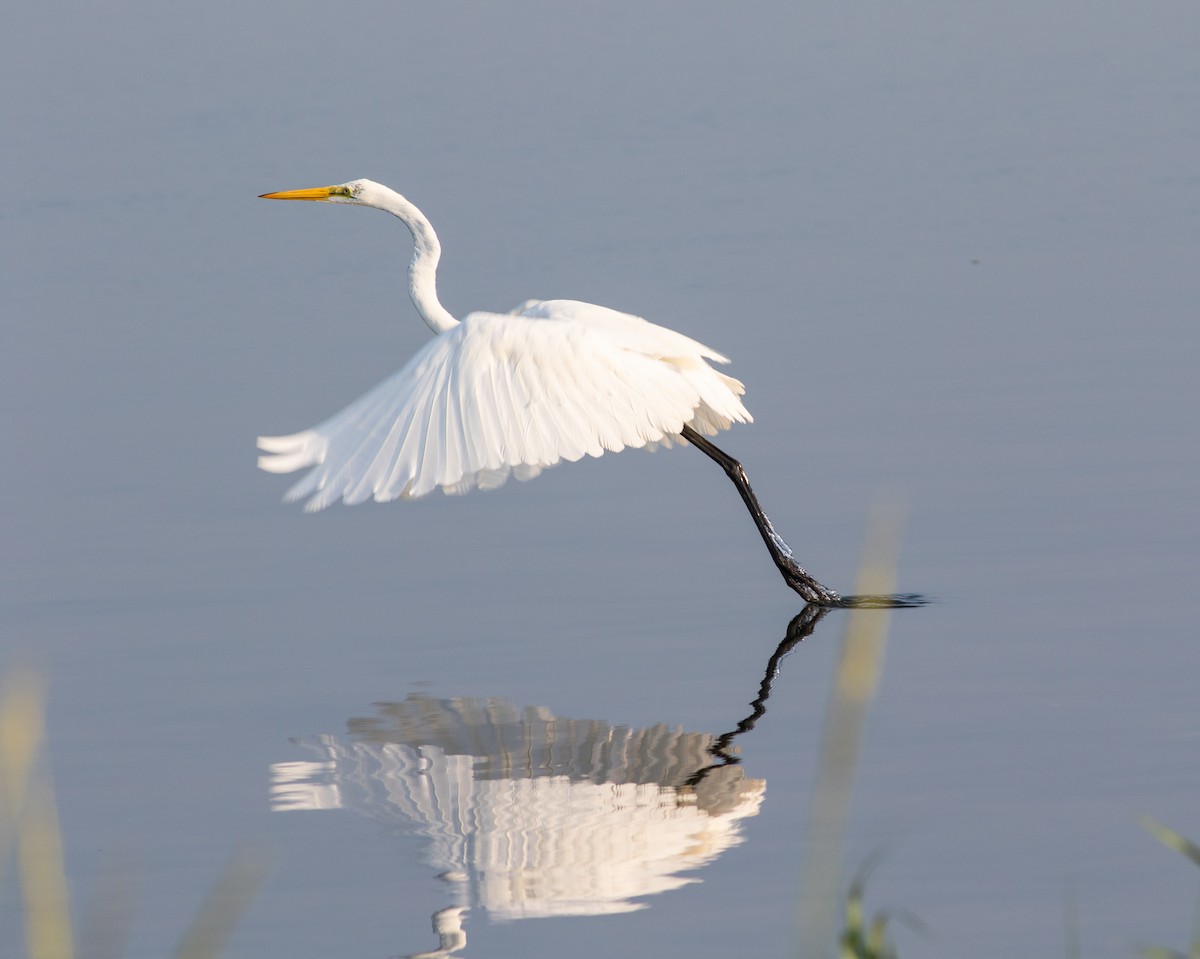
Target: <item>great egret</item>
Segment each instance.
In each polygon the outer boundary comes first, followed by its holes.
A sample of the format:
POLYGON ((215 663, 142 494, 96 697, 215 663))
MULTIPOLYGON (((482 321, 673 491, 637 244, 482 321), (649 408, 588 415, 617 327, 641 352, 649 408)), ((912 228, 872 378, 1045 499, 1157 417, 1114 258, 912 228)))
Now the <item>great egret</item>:
POLYGON ((741 400, 744 384, 713 369, 707 361, 727 363, 726 357, 688 337, 635 316, 573 300, 528 301, 509 314, 474 312, 457 321, 437 300, 435 273, 442 249, 431 223, 407 198, 373 181, 360 179, 337 185, 264 194, 262 198, 343 203, 380 209, 399 218, 413 235, 414 253, 408 270, 411 302, 436 335, 397 372, 324 423, 290 436, 259 437, 259 467, 274 474, 315 467, 285 494, 289 503, 307 497, 305 510, 317 511, 341 499, 348 504, 423 496, 438 487, 451 494, 500 486, 511 472, 523 481, 560 462, 630 447, 651 448, 689 442, 718 463, 736 485, 785 581, 809 603, 832 607, 844 601, 801 568, 760 507, 741 464, 703 437, 752 419, 741 400))

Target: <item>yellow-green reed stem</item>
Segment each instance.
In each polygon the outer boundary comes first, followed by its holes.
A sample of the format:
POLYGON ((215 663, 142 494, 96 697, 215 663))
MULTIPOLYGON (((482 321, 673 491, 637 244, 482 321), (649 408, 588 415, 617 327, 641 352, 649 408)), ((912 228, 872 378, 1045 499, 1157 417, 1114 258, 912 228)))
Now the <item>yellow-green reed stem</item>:
POLYGON ((63 863, 62 842, 53 790, 39 757, 44 736, 44 688, 39 676, 21 670, 8 677, 0 701, 0 862, 16 840, 23 903, 28 959, 72 959, 74 952, 67 885, 63 863))
POLYGON ((216 959, 221 953, 234 928, 268 872, 267 856, 260 848, 246 847, 236 852, 226 869, 211 889, 195 919, 174 953, 174 959, 216 959))
MULTIPOLYGON (((804 959, 817 959, 835 954, 843 839, 867 709, 876 689, 882 668, 889 614, 887 609, 853 609, 849 610, 832 697, 828 709, 804 850, 805 864, 801 879, 797 917, 800 954, 804 959)), ((855 594, 884 595, 895 590, 895 560, 900 532, 899 510, 893 507, 874 509, 855 587, 855 594)))

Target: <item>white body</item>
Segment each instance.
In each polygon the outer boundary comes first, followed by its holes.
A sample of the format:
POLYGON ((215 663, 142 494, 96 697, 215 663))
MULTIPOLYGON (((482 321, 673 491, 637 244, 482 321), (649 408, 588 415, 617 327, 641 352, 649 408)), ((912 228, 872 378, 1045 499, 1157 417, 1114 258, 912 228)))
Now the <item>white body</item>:
POLYGON ((420 497, 439 487, 449 494, 498 487, 511 474, 526 480, 559 462, 631 447, 653 447, 679 442, 685 425, 707 436, 752 418, 741 401, 742 383, 713 369, 707 361, 728 362, 724 356, 685 336, 635 316, 572 300, 530 301, 509 314, 474 312, 457 322, 437 301, 434 279, 441 248, 430 224, 410 202, 387 188, 362 179, 334 187, 267 195, 278 199, 319 199, 378 207, 401 218, 413 234, 416 248, 410 270, 410 289, 415 306, 437 335, 397 372, 324 423, 289 436, 259 438, 261 469, 279 473, 315 467, 286 493, 288 502, 308 497, 305 508, 314 512, 342 499, 348 504, 420 497))

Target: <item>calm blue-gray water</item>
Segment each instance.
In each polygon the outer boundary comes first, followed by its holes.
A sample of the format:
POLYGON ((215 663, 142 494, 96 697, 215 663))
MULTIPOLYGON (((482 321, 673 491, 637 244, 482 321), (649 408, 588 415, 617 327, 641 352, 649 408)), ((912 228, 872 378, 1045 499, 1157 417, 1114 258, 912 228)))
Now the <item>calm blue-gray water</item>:
MULTIPOLYGON (((781 583, 727 478, 695 450, 633 451, 560 467, 494 492, 304 513, 279 502, 289 480, 256 471, 254 439, 316 424, 395 369, 430 335, 406 298, 407 232, 377 211, 257 201, 257 193, 371 177, 405 192, 432 218, 445 247, 439 290, 451 311, 507 310, 529 297, 574 297, 628 310, 687 333, 730 356, 756 422, 723 435, 801 562, 834 588, 851 588, 871 503, 888 496, 907 507, 897 586, 937 602, 893 614, 883 682, 867 723, 845 853, 847 874, 882 849, 867 891, 871 907, 916 914, 928 932, 895 929, 903 957, 1064 955, 1074 910, 1085 956, 1129 956, 1142 944, 1186 945, 1200 874, 1138 825, 1141 812, 1200 838, 1197 359, 1200 354, 1200 7, 1178 3, 639 4, 233 3, 23 4, 0 39, 4 170, 0 382, 6 452, 0 524, 0 671, 32 664, 48 682, 48 755, 58 799, 73 907, 81 923, 111 875, 133 877, 129 958, 168 956, 231 855, 249 842, 272 866, 227 945, 228 959, 441 954, 530 957, 794 955, 796 900, 824 710, 846 613, 831 612, 783 662, 764 715, 733 743, 741 763, 701 775, 713 737, 737 728, 801 602, 781 583)), ((12 861, 0 872, 0 955, 24 954, 12 861)))

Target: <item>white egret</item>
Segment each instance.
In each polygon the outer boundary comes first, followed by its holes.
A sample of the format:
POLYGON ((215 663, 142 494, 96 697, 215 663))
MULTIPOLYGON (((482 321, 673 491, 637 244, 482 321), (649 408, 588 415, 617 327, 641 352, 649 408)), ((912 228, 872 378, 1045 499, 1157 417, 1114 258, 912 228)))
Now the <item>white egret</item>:
POLYGON ((314 467, 285 494, 288 502, 308 497, 305 509, 315 512, 341 499, 348 504, 423 496, 438 487, 451 494, 500 486, 511 473, 525 480, 560 462, 630 447, 649 448, 691 443, 719 464, 736 485, 785 581, 807 601, 821 606, 841 605, 841 598, 801 568, 760 507, 740 464, 703 437, 752 419, 741 400, 744 384, 712 368, 708 361, 727 363, 726 357, 688 337, 635 316, 573 300, 528 301, 511 313, 472 312, 459 322, 438 301, 435 276, 442 249, 430 221, 405 197, 373 181, 361 179, 337 185, 264 194, 262 198, 343 203, 380 209, 401 219, 413 236, 414 252, 409 268, 409 292, 415 308, 436 335, 397 372, 325 422, 291 436, 259 437, 259 467, 275 474, 314 467))

